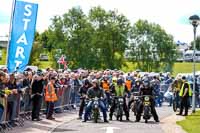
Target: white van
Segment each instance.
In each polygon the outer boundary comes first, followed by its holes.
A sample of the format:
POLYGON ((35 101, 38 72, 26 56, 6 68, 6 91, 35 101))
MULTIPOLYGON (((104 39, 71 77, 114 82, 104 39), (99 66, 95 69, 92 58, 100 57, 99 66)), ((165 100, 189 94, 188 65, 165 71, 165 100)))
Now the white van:
MULTIPOLYGON (((184 54, 184 61, 188 62, 192 62, 193 60, 193 52, 195 51, 191 50, 187 50, 184 54)), ((195 61, 199 62, 200 60, 200 51, 196 51, 195 54, 195 61)))

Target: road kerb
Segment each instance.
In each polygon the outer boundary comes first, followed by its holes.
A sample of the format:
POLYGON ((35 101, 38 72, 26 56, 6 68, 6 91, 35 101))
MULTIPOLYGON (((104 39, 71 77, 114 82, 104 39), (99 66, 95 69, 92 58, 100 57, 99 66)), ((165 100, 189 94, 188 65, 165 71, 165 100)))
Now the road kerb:
POLYGON ((178 116, 175 114, 172 115, 167 117, 163 119, 162 118, 161 124, 162 122, 161 127, 163 129, 164 133, 185 133, 187 132, 183 130, 182 127, 176 124, 177 121, 180 121, 185 119, 186 118, 182 116, 178 116))

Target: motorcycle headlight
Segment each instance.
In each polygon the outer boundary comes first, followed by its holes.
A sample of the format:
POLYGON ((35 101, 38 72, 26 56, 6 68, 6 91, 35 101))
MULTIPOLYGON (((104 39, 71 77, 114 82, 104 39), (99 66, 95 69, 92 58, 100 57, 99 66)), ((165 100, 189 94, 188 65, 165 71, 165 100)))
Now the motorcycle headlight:
POLYGON ((146 96, 144 99, 145 101, 149 101, 150 99, 150 98, 146 96))
POLYGON ((98 98, 96 96, 94 100, 96 100, 97 102, 98 98))
POLYGON ((94 104, 98 104, 97 100, 96 102, 95 100, 94 104))
POLYGON ((119 102, 123 102, 123 99, 121 98, 120 97, 119 102))

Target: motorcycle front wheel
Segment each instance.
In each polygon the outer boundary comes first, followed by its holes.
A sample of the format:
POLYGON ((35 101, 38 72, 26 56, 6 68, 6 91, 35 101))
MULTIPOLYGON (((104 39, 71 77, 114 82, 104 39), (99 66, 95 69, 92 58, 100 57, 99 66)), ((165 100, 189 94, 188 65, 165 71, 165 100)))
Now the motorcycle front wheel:
POLYGON ((98 114, 99 116, 98 110, 94 110, 93 114, 94 112, 93 117, 94 115, 94 122, 97 123, 98 121, 98 114))

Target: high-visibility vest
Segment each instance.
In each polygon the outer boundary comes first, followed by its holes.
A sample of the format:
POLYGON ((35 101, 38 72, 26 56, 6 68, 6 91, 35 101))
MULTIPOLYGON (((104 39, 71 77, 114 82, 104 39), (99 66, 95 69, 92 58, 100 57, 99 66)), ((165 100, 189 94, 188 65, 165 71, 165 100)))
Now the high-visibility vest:
POLYGON ((131 80, 127 80, 125 84, 125 85, 130 92, 132 85, 132 81, 131 80))
POLYGON ((104 81, 102 81, 102 86, 105 91, 109 91, 109 83, 104 81))
POLYGON ((125 91, 124 86, 119 86, 117 85, 115 89, 116 95, 117 96, 124 96, 125 91))
POLYGON ((58 98, 57 98, 57 95, 56 95, 55 88, 54 87, 53 84, 50 83, 47 85, 45 90, 46 90, 46 93, 45 93, 45 101, 47 101, 47 102, 54 102, 57 101, 58 98), (50 87, 50 88, 49 88, 50 87), (49 90, 50 89, 50 90, 49 90))
POLYGON ((184 93, 184 85, 187 84, 188 84, 189 88, 188 87, 189 91, 189 96, 192 96, 192 91, 189 83, 187 82, 186 82, 182 84, 181 91, 180 89, 179 96, 181 96, 182 97, 184 93))

